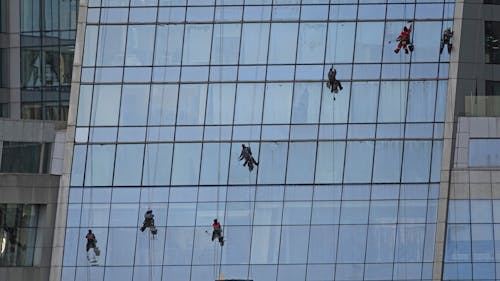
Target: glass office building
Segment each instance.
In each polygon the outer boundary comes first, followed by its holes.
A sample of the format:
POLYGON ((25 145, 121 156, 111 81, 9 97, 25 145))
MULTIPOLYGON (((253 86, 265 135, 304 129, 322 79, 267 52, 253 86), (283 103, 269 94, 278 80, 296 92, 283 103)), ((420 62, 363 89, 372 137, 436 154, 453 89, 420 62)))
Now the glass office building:
POLYGON ((68 200, 60 278, 64 280, 192 280, 240 279, 260 281, 331 280, 433 280, 449 64, 449 53, 439 53, 440 38, 444 29, 453 25, 454 1, 256 0, 90 0, 81 2, 75 66, 81 77, 73 84, 69 126, 72 133, 68 200), (410 19, 415 52, 395 54, 396 38, 410 19), (89 228, 95 233, 101 253, 96 267, 87 261, 85 236, 89 228), (153 209, 158 232, 156 240, 147 232, 139 232, 144 212, 153 209), (259 165, 251 173, 239 159, 242 144, 250 145, 259 165), (344 89, 335 95, 325 87, 327 73, 333 65, 344 89), (223 224, 225 244, 222 248, 210 239, 214 217, 223 224))

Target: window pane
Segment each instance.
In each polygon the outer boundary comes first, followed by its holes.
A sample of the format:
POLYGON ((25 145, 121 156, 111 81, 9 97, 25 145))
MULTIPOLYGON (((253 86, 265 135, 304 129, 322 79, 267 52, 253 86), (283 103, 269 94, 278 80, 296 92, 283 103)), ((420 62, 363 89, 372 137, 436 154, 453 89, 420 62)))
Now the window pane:
POLYGON ((257 226, 253 228, 252 240, 256 240, 251 243, 252 247, 251 252, 251 264, 276 264, 278 261, 278 257, 280 242, 280 226, 257 226))
POLYGON ((211 45, 212 33, 212 25, 192 24, 186 24, 185 37, 183 52, 183 64, 188 65, 204 65, 209 64, 210 56, 210 50, 209 46, 211 45), (205 46, 201 48, 200 46, 205 46))
MULTIPOLYGON (((438 61, 439 57, 439 53, 435 51, 439 46, 442 34, 441 29, 442 23, 441 21, 429 22, 422 22, 418 21, 415 22, 414 33, 413 38, 414 42, 418 42, 418 52, 412 53, 412 61, 419 62, 433 62, 438 61)), ((425 16, 427 19, 431 17, 428 12, 425 16)), ((424 5, 417 5, 417 12, 420 10, 418 9, 424 5)), ((431 7, 433 11, 437 11, 436 7, 431 7)), ((441 11, 443 6, 439 5, 441 9, 441 11)))
POLYGON ((271 143, 267 142, 261 144, 261 151, 260 155, 261 159, 256 159, 259 164, 259 174, 258 183, 269 184, 284 183, 285 179, 286 161, 288 147, 288 143, 284 142, 273 142, 271 143))
POLYGON ((152 64, 153 50, 154 39, 155 33, 155 26, 151 25, 129 25, 128 27, 127 46, 125 62, 125 65, 134 66, 148 66, 152 64))
POLYGON ((143 160, 144 150, 144 144, 129 144, 125 145, 117 145, 116 162, 114 180, 114 185, 120 186, 121 185, 140 185, 141 181, 143 160))
POLYGON ((128 241, 134 241, 136 236, 137 230, 134 228, 109 228, 109 236, 106 255, 106 265, 116 266, 121 265, 129 266, 133 265, 134 255, 134 247, 123 247, 123 245, 126 245, 128 241))
POLYGON ((151 91, 151 95, 149 109, 149 118, 148 125, 171 125, 175 124, 176 115, 177 111, 178 87, 177 85, 152 85, 151 91))
POLYGON ((118 121, 118 116, 120 101, 120 94, 121 90, 119 85, 94 85, 94 94, 92 104, 91 126, 116 126, 118 121))
POLYGON ((293 64, 295 61, 297 40, 298 28, 298 23, 272 23, 271 28, 270 46, 268 62, 272 64, 293 64))
POLYGON ((382 45, 384 26, 384 22, 358 22, 357 25, 356 39, 355 62, 381 62, 381 55, 380 46, 382 45))
MULTIPOLYGON (((328 31, 326 55, 326 63, 350 63, 353 61, 353 57, 355 38, 355 23, 349 22, 343 23, 329 23, 328 31)), ((335 9, 339 9, 338 5, 335 9)))
POLYGON ((199 171, 200 167, 201 145, 200 143, 196 144, 186 143, 176 143, 174 147, 174 158, 172 176, 172 185, 187 185, 198 184, 199 171))
POLYGON ((280 250, 279 255, 279 260, 280 264, 295 263, 305 263, 307 260, 307 252, 308 244, 304 243, 304 239, 309 235, 309 230, 307 226, 283 226, 281 232, 280 250))
POLYGON ((352 88, 350 110, 350 114, 349 118, 350 123, 366 123, 368 122, 375 123, 376 119, 377 108, 377 104, 379 88, 379 82, 358 82, 352 84, 352 88))
POLYGON ((45 172, 40 170, 40 162, 44 160, 41 159, 42 143, 20 142, 3 142, 3 147, 0 147, 1 151, 1 162, 0 172, 5 173, 34 173, 45 172))
POLYGON ((237 64, 238 60, 238 53, 240 41, 240 36, 241 24, 218 24, 214 26, 213 44, 211 64, 237 64))
POLYGON ((207 106, 206 120, 206 124, 231 124, 233 119, 233 113, 235 96, 236 84, 210 84, 209 88, 207 106))
POLYGON ((122 93, 121 106, 120 121, 120 125, 130 125, 135 126, 146 125, 148 107, 149 95, 149 85, 123 85, 122 93))
POLYGON ((287 177, 286 182, 290 184, 293 183, 308 183, 312 182, 314 176, 314 172, 316 149, 316 144, 312 142, 291 142, 290 145, 288 158, 287 177))
POLYGON ((400 262, 421 262, 423 257, 424 244, 425 232, 425 225, 399 224, 397 226, 396 251, 395 261, 400 262))
POLYGON ((262 105, 264 93, 264 84, 238 84, 237 91, 236 100, 236 104, 234 122, 236 124, 257 124, 261 123, 262 113, 262 105))
POLYGON ((499 41, 498 41, 500 33, 500 22, 496 21, 485 21, 485 62, 488 63, 498 64, 500 61, 499 41))
POLYGON ((0 231, 0 248, 1 252, 0 259, 0 266, 4 267, 17 266, 33 266, 33 260, 35 252, 35 244, 37 236, 37 229, 39 206, 37 205, 15 204, 0 204, 0 224, 2 224, 2 228, 0 231))
POLYGON ((172 152, 173 144, 161 144, 147 144, 146 147, 144 166, 143 185, 168 185, 170 181, 171 162, 172 156, 172 152))
POLYGON ((310 234, 309 247, 309 263, 331 263, 335 262, 335 258, 337 245, 337 241, 338 225, 326 225, 324 226, 311 226, 310 234))
POLYGON ((317 123, 319 116, 319 105, 321 97, 321 87, 324 86, 320 83, 296 83, 295 86, 293 98, 292 119, 292 123, 317 123))
POLYGON ((407 85, 408 85, 406 81, 402 82, 383 81, 381 84, 378 113, 378 122, 403 122, 405 117, 406 107, 407 85))
POLYGON ((179 125, 202 125, 204 121, 205 113, 206 99, 207 91, 206 84, 202 85, 188 84, 182 84, 180 89, 178 110, 177 123, 179 125))
POLYGON ((429 178, 430 165, 431 155, 431 149, 432 141, 405 141, 404 148, 403 169, 402 182, 428 182, 429 178))
POLYGON ((403 144, 401 141, 377 141, 375 148, 375 155, 373 177, 373 182, 379 182, 383 183, 392 182, 399 182, 400 178, 402 156, 402 152, 403 144))
POLYGON ((300 26, 299 39, 298 46, 297 63, 323 63, 324 50, 325 46, 326 23, 302 23, 300 26))
POLYGON ((205 143, 203 146, 202 163, 200 180, 200 184, 226 184, 228 175, 229 154, 230 144, 228 143, 205 143))
POLYGON ((319 142, 318 147, 316 167, 316 183, 340 183, 342 180, 342 176, 344 168, 345 142, 335 141, 337 142, 319 142))
POLYGON ((500 166, 500 152, 498 148, 500 147, 500 139, 469 139, 469 167, 495 167, 500 166))
POLYGON ((445 261, 449 262, 464 261, 471 261, 471 249, 470 224, 449 224, 447 229, 446 246, 445 261))
POLYGON ((369 141, 351 141, 347 143, 346 159, 345 168, 346 169, 345 174, 344 182, 359 183, 366 182, 370 182, 371 177, 372 167, 373 153, 374 143, 369 141))
MULTIPOLYGON (((267 60, 268 41, 269 35, 269 23, 247 23, 243 25, 242 37, 241 41, 240 62, 242 64, 265 64, 267 60)), ((247 9, 245 6, 245 10, 247 9)))
POLYGON ((92 145, 88 147, 88 148, 85 177, 85 186, 110 186, 112 182, 113 169, 114 165, 115 145, 92 145))
POLYGON ((97 66, 118 66, 123 65, 124 61, 126 34, 127 31, 126 26, 116 25, 101 25, 99 33, 99 43, 97 49, 97 66))
POLYGON ((338 247, 337 255, 337 259, 339 263, 364 263, 365 252, 367 233, 366 229, 368 225, 340 225, 338 247))
POLYGON ((408 101, 407 122, 434 122, 434 110, 436 94, 436 88, 437 84, 436 81, 415 81, 410 83, 408 101))
POLYGON ((172 25, 157 25, 156 43, 155 50, 154 61, 154 65, 181 65, 182 47, 182 40, 184 29, 184 25, 172 25))
POLYGON ((395 225, 370 225, 368 230, 367 245, 366 262, 371 263, 394 262, 394 249, 395 245, 396 229, 395 225))
POLYGON ((284 123, 286 124, 290 122, 291 107, 292 101, 292 91, 293 85, 290 83, 272 83, 266 85, 266 92, 264 108, 264 119, 263 123, 273 124, 280 123, 284 123))
POLYGON ((85 38, 84 50, 83 61, 83 66, 94 66, 95 64, 96 55, 97 51, 96 47, 97 43, 97 39, 98 27, 96 26, 90 26, 90 25, 86 27, 85 38))

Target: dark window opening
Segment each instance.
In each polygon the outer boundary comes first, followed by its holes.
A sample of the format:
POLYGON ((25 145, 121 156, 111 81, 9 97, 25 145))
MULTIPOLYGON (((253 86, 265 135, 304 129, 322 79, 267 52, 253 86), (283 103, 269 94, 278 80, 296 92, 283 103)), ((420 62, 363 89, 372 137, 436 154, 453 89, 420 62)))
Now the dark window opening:
POLYGON ((486 21, 485 24, 485 62, 488 63, 496 64, 500 63, 500 44, 499 40, 500 30, 500 22, 494 21, 486 21))
POLYGON ((50 156, 50 144, 46 143, 13 142, 3 142, 2 157, 0 168, 0 172, 7 173, 46 173, 48 172, 50 156))
POLYGON ((485 95, 488 96, 500 96, 500 81, 496 81, 486 80, 485 83, 485 95))
POLYGON ((7 49, 3 48, 1 48, 0 51, 0 88, 4 88, 8 87, 8 83, 7 85, 8 79, 8 66, 7 53, 7 49))

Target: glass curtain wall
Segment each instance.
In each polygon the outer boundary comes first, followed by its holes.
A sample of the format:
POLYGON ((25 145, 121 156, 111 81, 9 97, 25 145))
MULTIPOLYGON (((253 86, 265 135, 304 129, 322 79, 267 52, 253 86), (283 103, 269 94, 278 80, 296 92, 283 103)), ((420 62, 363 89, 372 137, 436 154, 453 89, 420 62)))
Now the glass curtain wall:
POLYGON ((89 0, 88 5, 77 115, 62 276, 62 280, 181 280, 250 279, 258 281, 313 280, 431 280, 432 276, 449 58, 448 52, 438 53, 442 30, 452 26, 454 2, 432 1, 425 2, 297 0, 188 0, 125 1, 89 0), (412 35, 416 50, 412 54, 395 53, 396 39, 408 20, 414 20, 412 35), (87 258, 85 235, 90 228, 94 231, 100 251, 96 267, 91 267, 87 258), (139 231, 148 208, 153 209, 158 235, 153 241, 148 233, 139 231), (249 146, 259 165, 251 172, 238 161, 242 144, 249 146), (333 65, 344 89, 335 95, 325 86, 327 73, 333 65), (221 222, 225 239, 223 248, 210 239, 214 217, 221 222))
POLYGON ((75 40, 78 0, 22 0, 20 4, 21 15, 20 19, 21 29, 21 113, 23 119, 67 120, 68 106, 75 40))

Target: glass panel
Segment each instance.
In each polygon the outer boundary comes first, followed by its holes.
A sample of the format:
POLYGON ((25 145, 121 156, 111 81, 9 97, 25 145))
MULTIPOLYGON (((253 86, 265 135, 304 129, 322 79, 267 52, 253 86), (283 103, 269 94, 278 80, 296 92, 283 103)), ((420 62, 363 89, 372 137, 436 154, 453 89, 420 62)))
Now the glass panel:
POLYGON ((300 26, 298 48, 297 59, 297 63, 323 63, 325 47, 326 23, 302 23, 300 26))
POLYGON ((311 202, 285 202, 284 205, 282 223, 284 225, 305 225, 309 224, 311 217, 311 202))
MULTIPOLYGON (((351 63, 353 60, 353 56, 355 39, 354 37, 356 33, 355 30, 355 23, 351 22, 345 22, 341 23, 329 23, 328 30, 326 53, 326 61, 328 64, 335 63, 351 63)), ((339 6, 337 6, 333 9, 339 9, 339 6)))
POLYGON ((430 169, 431 151, 432 141, 405 141, 404 148, 403 167, 402 182, 428 182, 429 178, 430 169))
POLYGON ((83 66, 94 66, 95 64, 97 50, 96 45, 97 47, 97 41, 98 27, 96 26, 88 26, 86 27, 85 36, 84 52, 83 59, 83 66))
POLYGON ((403 122, 406 112, 407 89, 407 85, 408 85, 406 81, 400 82, 387 81, 383 81, 381 84, 378 113, 378 122, 403 122))
POLYGON ((264 92, 264 84, 255 84, 238 84, 237 92, 236 97, 235 114, 234 121, 235 124, 257 124, 261 123, 262 117, 262 107, 264 92))
POLYGON ((146 148, 144 166, 143 185, 165 185, 169 184, 170 180, 171 162, 172 156, 172 152, 173 144, 147 144, 146 148))
POLYGON ((367 241, 367 245, 366 262, 371 263, 394 262, 394 249, 395 245, 396 229, 395 225, 370 225, 368 229, 367 241))
POLYGON ((109 228, 109 236, 107 248, 106 259, 106 265, 115 266, 123 265, 124 266, 129 266, 133 265, 134 259, 134 247, 123 247, 123 245, 127 244, 127 241, 134 241, 136 236, 137 230, 134 228, 109 228))
POLYGON ((112 182, 113 168, 114 164, 115 146, 113 145, 92 145, 88 147, 88 148, 85 177, 85 186, 110 186, 112 182))
POLYGON ((216 124, 231 124, 233 119, 234 104, 235 98, 236 84, 210 84, 208 92, 207 102, 206 123, 211 125, 216 124))
POLYGON ((230 154, 230 143, 206 143, 203 145, 202 164, 201 169, 200 184, 223 184, 227 183, 229 163, 228 159, 230 154))
POLYGON ((342 181, 342 177, 344 169, 345 142, 335 141, 337 142, 319 142, 318 147, 316 167, 316 177, 315 179, 316 183, 339 183, 342 181))
POLYGON ((155 26, 151 25, 128 25, 127 47, 125 61, 125 65, 132 66, 148 66, 152 64, 153 52, 153 48, 155 32, 155 26))
POLYGON ((35 205, 11 204, 0 204, 0 223, 3 227, 0 231, 0 248, 1 252, 0 257, 0 266, 4 267, 11 266, 33 266, 33 261, 35 250, 35 243, 37 234, 39 206, 35 205))
POLYGON ((118 114, 119 112, 121 87, 118 85, 94 85, 94 94, 92 102, 92 106, 91 123, 92 126, 116 126, 118 121, 118 114))
POLYGON ((280 123, 284 123, 286 124, 290 122, 290 115, 291 111, 292 99, 293 85, 290 83, 271 83, 266 85, 266 92, 264 108, 264 119, 263 123, 273 124, 280 123))
POLYGON ((360 183, 363 182, 370 182, 372 170, 373 153, 374 147, 374 143, 370 141, 361 141, 357 142, 351 141, 347 143, 345 170, 345 175, 344 182, 360 183))
POLYGON ((214 26, 213 44, 212 51, 212 57, 211 64, 217 64, 221 65, 226 64, 237 64, 238 61, 241 25, 239 24, 219 24, 214 26))
POLYGON ((251 255, 250 264, 276 264, 278 261, 278 256, 280 244, 280 226, 257 226, 253 228, 252 239, 256 239, 251 244, 251 255))
POLYGON ((126 34, 127 30, 126 26, 120 25, 101 25, 99 32, 99 39, 97 49, 97 59, 96 66, 118 66, 123 65, 124 61, 126 34))
POLYGON ((319 116, 319 105, 321 97, 321 91, 322 83, 296 83, 295 86, 293 98, 292 115, 292 123, 317 123, 319 116))
POLYGON ((304 239, 308 237, 309 231, 308 226, 283 226, 281 232, 281 236, 279 256, 279 260, 280 264, 293 263, 305 263, 307 260, 307 252, 308 244, 304 243, 304 239))
POLYGON ((497 147, 500 147, 500 139, 469 139, 469 167, 496 167, 500 166, 500 152, 497 147))
POLYGON ((337 255, 337 259, 339 263, 363 263, 365 256, 365 251, 367 235, 367 225, 340 225, 339 234, 338 248, 337 255))
POLYGON ((355 62, 381 62, 381 52, 380 47, 382 44, 384 28, 384 22, 358 22, 357 25, 356 39, 355 62))
POLYGON ((141 181, 143 161, 144 149, 144 144, 132 144, 128 145, 117 145, 116 161, 114 179, 113 183, 118 186, 123 185, 140 185, 141 181))
POLYGON ((434 110, 436 95, 436 88, 437 84, 436 81, 414 81, 410 82, 409 91, 408 101, 407 118, 407 122, 430 122, 434 121, 434 110))
MULTIPOLYGON (((261 159, 255 159, 260 163, 259 170, 259 174, 258 183, 275 184, 284 183, 285 179, 287 151, 288 151, 288 143, 284 142, 276 142, 268 143, 266 142, 261 144, 261 151, 260 155, 261 159)), ((257 155, 255 153, 254 157, 257 155)))
POLYGON ((403 144, 401 141, 377 141, 375 147, 375 155, 373 177, 373 182, 387 183, 388 182, 399 182, 400 179, 401 169, 402 154, 403 144))
MULTIPOLYGON (((270 23, 247 23, 243 25, 242 34, 240 56, 240 64, 265 64, 267 60, 268 43, 270 23)), ((245 14, 247 9, 245 8, 245 14)))
POLYGON ((205 115, 205 111, 207 91, 207 85, 187 84, 181 84, 179 96, 179 100, 177 120, 177 125, 203 125, 205 115))
POLYGON ((423 257, 424 244, 425 232, 425 225, 399 224, 398 223, 397 228, 396 249, 395 260, 401 262, 421 262, 423 257))
POLYGON ((316 149, 316 144, 311 142, 291 142, 289 150, 287 172, 287 177, 286 182, 290 184, 293 183, 312 183, 314 176, 314 172, 316 149))
POLYGON ((156 43, 155 50, 154 61, 154 65, 180 65, 181 61, 182 51, 182 41, 184 29, 184 25, 172 25, 157 25, 156 43))
POLYGON ((268 63, 279 64, 292 64, 295 62, 297 41, 298 29, 298 23, 272 23, 271 28, 270 45, 268 63))
POLYGON ((149 95, 149 85, 124 85, 122 91, 121 107, 120 120, 120 125, 128 125, 135 126, 146 125, 148 107, 149 95))
POLYGON ((204 65, 209 64, 210 56, 210 48, 201 48, 198 46, 210 46, 211 41, 212 37, 212 25, 196 24, 189 24, 185 25, 185 29, 186 27, 184 38, 185 38, 183 52, 183 64, 188 65, 204 65))
POLYGON ((171 125, 175 124, 177 109, 178 89, 178 85, 152 85, 151 91, 151 95, 149 108, 149 112, 148 125, 171 125))
POLYGON ((351 100, 350 107, 350 114, 349 119, 350 123, 365 123, 370 122, 374 123, 376 119, 377 109, 377 104, 379 88, 379 82, 358 82, 352 84, 351 100))
POLYGON ((198 184, 198 180, 200 167, 201 147, 201 143, 176 143, 174 147, 174 155, 172 173, 172 185, 183 185, 198 184))

